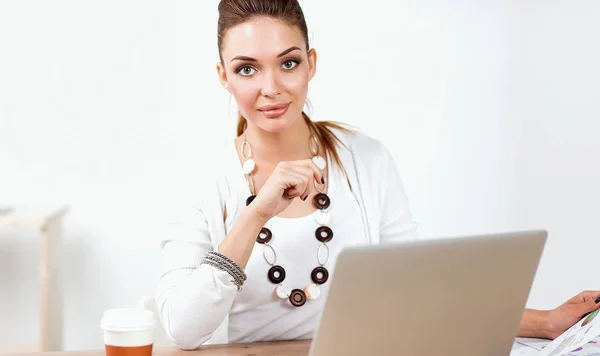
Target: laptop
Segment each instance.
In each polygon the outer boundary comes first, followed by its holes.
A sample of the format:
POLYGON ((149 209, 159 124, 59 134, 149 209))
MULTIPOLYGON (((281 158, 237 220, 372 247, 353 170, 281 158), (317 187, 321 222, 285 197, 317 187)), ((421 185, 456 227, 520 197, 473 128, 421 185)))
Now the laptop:
POLYGON ((547 238, 547 232, 543 230, 454 237, 391 244, 345 248, 338 258, 331 281, 330 290, 310 348, 309 356, 398 355, 508 356, 511 350, 547 238))

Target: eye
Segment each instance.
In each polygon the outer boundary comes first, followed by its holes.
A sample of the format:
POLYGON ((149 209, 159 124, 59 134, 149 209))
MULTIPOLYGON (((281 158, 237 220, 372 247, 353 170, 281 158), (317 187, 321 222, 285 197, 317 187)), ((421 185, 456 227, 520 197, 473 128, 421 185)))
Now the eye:
POLYGON ((296 67, 299 63, 298 61, 294 60, 287 60, 283 62, 282 67, 286 70, 290 70, 296 67))
POLYGON ((249 66, 244 66, 239 68, 236 71, 236 73, 240 74, 243 76, 249 76, 255 73, 255 69, 249 66))

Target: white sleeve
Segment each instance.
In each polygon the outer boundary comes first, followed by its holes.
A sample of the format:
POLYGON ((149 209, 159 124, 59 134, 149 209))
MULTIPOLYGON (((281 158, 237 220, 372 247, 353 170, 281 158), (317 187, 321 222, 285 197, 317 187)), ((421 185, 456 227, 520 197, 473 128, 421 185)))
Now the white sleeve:
POLYGON ((157 308, 166 333, 178 347, 188 350, 195 349, 209 339, 227 315, 232 305, 238 287, 232 281, 232 277, 226 272, 205 264, 200 264, 206 254, 214 249, 211 240, 207 219, 201 208, 196 207, 186 212, 178 214, 178 223, 170 224, 169 229, 171 236, 161 243, 162 255, 156 297, 157 308))
POLYGON ((380 171, 382 175, 380 194, 381 210, 381 218, 379 226, 380 243, 407 241, 417 239, 418 235, 417 231, 418 225, 413 219, 410 211, 408 199, 406 195, 403 183, 401 179, 396 165, 390 153, 383 145, 382 160, 382 166, 380 171))

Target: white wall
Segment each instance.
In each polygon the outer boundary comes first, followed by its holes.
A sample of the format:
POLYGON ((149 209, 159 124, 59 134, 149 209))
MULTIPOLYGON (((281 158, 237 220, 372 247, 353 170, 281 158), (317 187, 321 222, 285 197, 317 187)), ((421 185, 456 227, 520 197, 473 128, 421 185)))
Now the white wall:
POLYGON ((518 188, 518 203, 514 206, 517 225, 523 227, 543 226, 550 231, 550 236, 529 302, 540 307, 550 307, 586 288, 600 290, 600 282, 596 272, 600 243, 598 227, 598 203, 600 199, 600 64, 600 48, 597 43, 600 32, 600 2, 592 0, 566 1, 549 1, 532 0, 523 3, 520 11, 522 18, 517 65, 514 72, 513 101, 519 123, 518 142, 518 165, 514 175, 518 188))
MULTIPOLYGON (((371 1, 368 6, 341 1, 303 0, 312 42, 319 52, 318 73, 309 90, 314 119, 345 120, 386 143, 398 162, 422 236, 435 236, 506 230, 530 225, 553 228, 553 237, 533 292, 533 306, 556 304, 569 294, 587 286, 594 271, 591 258, 582 270, 579 255, 591 242, 592 195, 599 196, 592 179, 599 171, 593 166, 592 103, 591 91, 598 82, 568 77, 565 68, 550 71, 560 79, 551 92, 541 75, 549 72, 546 56, 549 36, 560 33, 563 47, 580 24, 577 11, 590 13, 591 4, 573 12, 572 25, 562 21, 560 29, 550 29, 567 1, 552 5, 535 2, 525 8, 516 1, 371 1), (558 288, 553 273, 566 265, 584 277, 559 279, 570 287, 567 291, 558 288), (546 188, 559 189, 552 194, 560 211, 545 202, 546 188), (572 118, 571 103, 581 103, 579 117, 572 118), (555 140, 542 143, 541 125, 555 140), (547 100, 558 92, 568 96, 567 101, 547 100), (569 125, 575 119, 586 127, 580 130, 569 125), (568 139, 558 135, 570 128, 568 139), (579 207, 567 206, 568 202, 581 203, 579 207), (579 79, 578 88, 567 87, 579 79), (543 210, 533 211, 543 201, 543 210)), ((101 348, 100 315, 105 308, 134 304, 139 296, 153 293, 156 274, 161 211, 187 193, 216 167, 204 165, 216 138, 233 134, 235 106, 216 80, 216 1, 85 1, 12 1, 0 3, 0 203, 36 203, 67 202, 73 207, 65 229, 65 349, 101 348)), ((0 341, 30 341, 37 337, 36 237, 33 231, 0 231, 0 341)), ((580 74, 590 75, 593 61, 579 58, 593 51, 581 43, 572 56, 565 53, 549 63, 571 65, 580 74)))

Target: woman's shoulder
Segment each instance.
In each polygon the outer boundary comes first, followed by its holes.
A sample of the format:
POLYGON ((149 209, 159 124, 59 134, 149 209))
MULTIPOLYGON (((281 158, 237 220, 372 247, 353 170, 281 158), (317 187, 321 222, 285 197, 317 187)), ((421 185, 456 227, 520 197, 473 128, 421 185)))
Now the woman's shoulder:
POLYGON ((344 148, 348 150, 353 156, 358 157, 363 161, 368 162, 373 162, 389 154, 387 148, 380 140, 368 135, 362 131, 354 128, 347 130, 343 130, 336 128, 332 129, 332 131, 341 142, 344 148))

